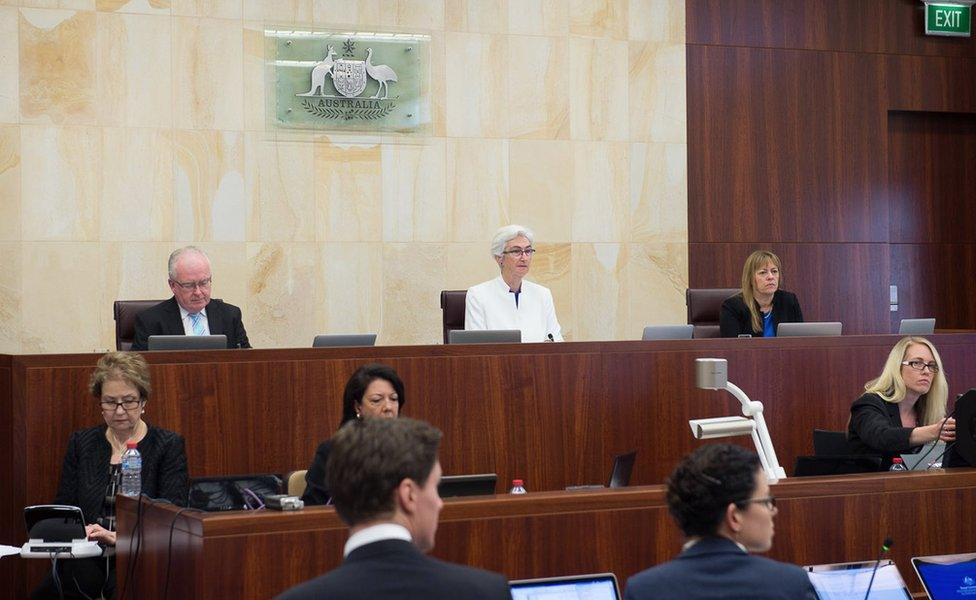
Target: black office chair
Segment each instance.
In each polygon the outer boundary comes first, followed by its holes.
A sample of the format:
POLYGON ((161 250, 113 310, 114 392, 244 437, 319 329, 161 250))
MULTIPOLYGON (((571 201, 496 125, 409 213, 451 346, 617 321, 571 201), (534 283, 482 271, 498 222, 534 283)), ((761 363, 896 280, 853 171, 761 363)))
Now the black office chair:
POLYGON ((819 457, 852 455, 846 432, 815 429, 813 431, 813 439, 814 455, 819 457))

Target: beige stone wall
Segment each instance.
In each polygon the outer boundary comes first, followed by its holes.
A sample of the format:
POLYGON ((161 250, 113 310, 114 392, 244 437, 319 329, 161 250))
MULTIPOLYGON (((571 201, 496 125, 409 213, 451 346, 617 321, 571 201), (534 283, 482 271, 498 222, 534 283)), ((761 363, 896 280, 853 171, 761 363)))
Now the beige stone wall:
POLYGON ((680 0, 0 0, 0 352, 85 352, 115 347, 111 305, 116 298, 168 298, 164 259, 173 248, 192 242, 205 248, 214 260, 214 295, 241 306, 255 347, 309 346, 314 333, 377 331, 381 345, 440 342, 439 290, 469 287, 496 274, 487 243, 497 226, 517 221, 537 230, 539 250, 530 278, 552 288, 560 320, 568 340, 635 339, 646 322, 683 322, 687 264, 684 2, 680 0), (268 23, 375 30, 387 28, 431 33, 434 124, 431 138, 396 144, 339 145, 328 141, 278 141, 265 129, 262 28, 268 23))

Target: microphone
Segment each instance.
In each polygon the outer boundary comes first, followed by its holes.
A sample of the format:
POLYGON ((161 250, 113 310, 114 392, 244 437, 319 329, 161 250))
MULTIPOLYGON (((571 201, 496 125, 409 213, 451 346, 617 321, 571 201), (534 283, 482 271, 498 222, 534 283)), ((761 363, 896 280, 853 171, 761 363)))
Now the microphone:
POLYGON ((869 595, 875 578, 876 573, 880 565, 880 562, 885 554, 889 551, 893 544, 893 540, 889 537, 886 537, 883 542, 881 549, 872 572, 868 587, 865 595, 864 600, 868 600, 869 595))
POLYGON ((555 342, 554 337, 552 333, 548 333, 547 336, 549 342, 555 342))

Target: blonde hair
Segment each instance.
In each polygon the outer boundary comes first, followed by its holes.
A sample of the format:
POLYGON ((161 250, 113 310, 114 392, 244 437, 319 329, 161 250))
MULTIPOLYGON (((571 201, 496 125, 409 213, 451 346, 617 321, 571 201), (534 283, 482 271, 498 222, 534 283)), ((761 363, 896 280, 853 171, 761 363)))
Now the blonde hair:
POLYGON ((782 269, 780 260, 773 252, 766 250, 756 250, 749 255, 744 264, 741 282, 741 291, 744 303, 750 311, 752 323, 752 329, 755 333, 763 330, 762 319, 755 297, 754 275, 761 267, 770 261, 780 272, 780 285, 782 281, 782 269))
POLYGON ((898 404, 906 397, 907 389, 901 374, 902 364, 910 344, 924 344, 931 352, 939 368, 938 372, 933 374, 932 384, 928 392, 920 397, 916 404, 916 414, 920 416, 923 424, 928 425, 942 420, 945 414, 948 392, 948 385, 940 356, 933 344, 925 338, 917 337, 905 337, 895 344, 890 352, 880 376, 866 383, 864 387, 866 392, 876 394, 887 402, 898 404))
POLYGON ((89 388, 92 395, 100 400, 102 393, 102 387, 105 382, 111 380, 123 381, 132 385, 138 390, 141 400, 148 400, 151 393, 150 373, 148 365, 144 358, 138 353, 124 352, 110 352, 100 358, 91 377, 89 388))

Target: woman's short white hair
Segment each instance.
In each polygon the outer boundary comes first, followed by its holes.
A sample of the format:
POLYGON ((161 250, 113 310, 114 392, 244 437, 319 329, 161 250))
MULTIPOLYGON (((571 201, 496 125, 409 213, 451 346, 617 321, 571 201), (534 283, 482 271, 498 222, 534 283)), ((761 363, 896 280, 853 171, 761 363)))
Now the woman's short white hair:
POLYGON ((531 245, 534 241, 534 234, 532 230, 526 227, 515 224, 504 226, 497 230, 491 242, 491 252, 494 257, 498 257, 502 256, 506 243, 520 236, 525 237, 531 245))

